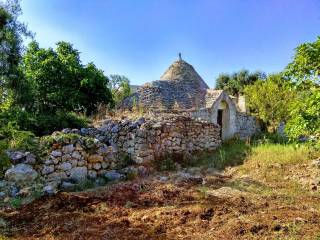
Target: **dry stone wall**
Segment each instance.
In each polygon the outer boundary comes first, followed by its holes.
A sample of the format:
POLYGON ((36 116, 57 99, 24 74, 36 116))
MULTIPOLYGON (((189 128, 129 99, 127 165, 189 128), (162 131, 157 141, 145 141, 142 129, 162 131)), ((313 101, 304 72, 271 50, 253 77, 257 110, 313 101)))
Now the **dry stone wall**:
POLYGON ((157 119, 146 119, 130 120, 126 119, 119 121, 107 120, 99 128, 65 129, 60 132, 56 132, 44 139, 42 145, 45 154, 40 159, 36 159, 35 154, 16 151, 8 152, 8 156, 12 159, 13 166, 5 173, 6 186, 12 184, 18 188, 29 184, 37 179, 45 183, 44 191, 51 192, 59 188, 66 189, 76 183, 81 183, 82 180, 91 179, 99 180, 101 178, 115 180, 123 179, 133 171, 138 175, 145 175, 147 165, 154 160, 161 160, 172 154, 187 155, 192 152, 213 150, 220 145, 219 126, 206 122, 196 121, 189 117, 177 116, 170 116, 157 119))
POLYGON ((253 116, 247 115, 248 114, 238 112, 237 115, 237 119, 236 123, 237 123, 238 134, 241 139, 246 139, 244 138, 250 137, 261 132, 261 127, 257 119, 253 116))
POLYGON ((119 152, 129 155, 135 163, 143 164, 148 163, 153 160, 163 158, 165 155, 172 154, 190 153, 196 151, 203 151, 214 150, 220 145, 221 141, 219 133, 220 130, 218 125, 206 122, 196 121, 189 117, 179 116, 172 116, 167 118, 163 117, 160 119, 146 120, 142 118, 136 121, 123 120, 118 122, 110 121, 106 121, 98 130, 102 136, 106 134, 111 143, 116 146, 119 152))
POLYGON ((105 174, 109 170, 115 169, 117 166, 116 150, 112 147, 94 138, 77 135, 73 134, 56 133, 52 138, 52 143, 47 157, 36 167, 39 173, 48 181, 52 181, 64 179, 70 179, 77 181, 85 180, 87 177, 91 178, 95 178, 100 175, 101 176, 105 174))
POLYGON ((63 138, 65 140, 59 140, 59 134, 57 132, 48 157, 38 169, 41 175, 50 180, 70 178, 76 180, 81 180, 87 177, 94 178, 98 176, 105 175, 108 171, 124 167, 123 159, 127 158, 139 165, 146 165, 155 160, 160 160, 171 154, 189 154, 196 151, 208 151, 216 149, 221 142, 219 134, 219 127, 211 123, 196 121, 188 117, 176 116, 167 118, 148 120, 142 118, 135 121, 130 120, 112 121, 106 121, 98 128, 89 128, 77 130, 65 129, 62 134, 76 134, 74 139, 63 138))

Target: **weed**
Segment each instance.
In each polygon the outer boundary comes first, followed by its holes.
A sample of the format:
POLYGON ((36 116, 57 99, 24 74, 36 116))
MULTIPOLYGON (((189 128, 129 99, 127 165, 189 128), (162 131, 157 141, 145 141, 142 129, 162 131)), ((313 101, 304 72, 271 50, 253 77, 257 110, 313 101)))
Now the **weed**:
POLYGON ((132 208, 135 204, 132 202, 131 201, 127 201, 124 207, 127 208, 132 208))
POLYGON ((221 170, 228 166, 235 166, 243 163, 243 162, 246 157, 250 152, 251 146, 244 143, 244 141, 234 139, 224 143, 214 152, 208 152, 197 154, 193 154, 189 160, 184 162, 184 166, 190 166, 194 167, 203 166, 215 168, 221 170))
POLYGON ((126 167, 134 164, 134 162, 132 158, 129 154, 125 153, 120 153, 118 159, 117 164, 117 168, 119 169, 124 168, 126 167))
POLYGON ((202 186, 203 187, 199 187, 198 189, 200 196, 201 199, 205 199, 207 197, 207 193, 209 189, 208 187, 202 186))
POLYGON ((20 197, 16 197, 11 199, 10 198, 9 205, 14 208, 19 208, 22 204, 22 198, 20 197))
POLYGON ((94 188, 96 185, 94 181, 89 179, 85 179, 87 180, 84 180, 76 184, 74 188, 74 191, 85 191, 83 190, 94 188))
POLYGON ((161 160, 157 160, 155 163, 156 167, 157 170, 162 171, 172 171, 176 170, 176 166, 175 162, 172 157, 168 155, 165 159, 161 160))
POLYGON ((130 181, 131 181, 137 178, 138 174, 136 173, 138 172, 130 171, 126 174, 126 179, 130 181))

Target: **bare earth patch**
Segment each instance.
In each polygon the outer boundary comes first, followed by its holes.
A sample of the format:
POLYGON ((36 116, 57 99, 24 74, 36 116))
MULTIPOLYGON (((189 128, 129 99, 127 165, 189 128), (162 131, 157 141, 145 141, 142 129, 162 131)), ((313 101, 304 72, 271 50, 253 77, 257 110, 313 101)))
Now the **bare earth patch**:
POLYGON ((30 204, 25 205, 18 209, 2 209, 0 216, 4 221, 1 228, 2 233, 10 239, 162 239, 283 239, 320 239, 320 194, 319 187, 315 189, 292 175, 307 178, 305 171, 309 170, 310 179, 319 176, 320 170, 312 165, 312 161, 281 163, 283 164, 263 165, 251 159, 238 167, 232 167, 220 174, 201 171, 191 174, 163 173, 156 174, 143 179, 111 185, 88 191, 69 193, 60 193, 53 197, 43 197, 30 204))

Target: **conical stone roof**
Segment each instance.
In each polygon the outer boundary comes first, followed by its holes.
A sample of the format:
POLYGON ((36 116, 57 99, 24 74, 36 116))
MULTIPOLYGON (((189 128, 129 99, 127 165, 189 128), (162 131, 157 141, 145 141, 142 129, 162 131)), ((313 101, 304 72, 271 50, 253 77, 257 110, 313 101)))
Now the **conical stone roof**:
POLYGON ((196 84, 201 89, 208 89, 209 87, 195 70, 192 65, 191 65, 185 61, 180 58, 180 59, 169 66, 169 67, 165 72, 160 78, 160 80, 183 81, 187 84, 192 84, 192 85, 196 84))
POLYGON ((170 65, 160 79, 143 85, 137 92, 123 101, 122 105, 123 109, 132 106, 133 102, 149 110, 155 109, 157 110, 161 109, 166 110, 174 109, 185 110, 194 110, 204 106, 205 104, 205 96, 209 88, 208 86, 195 70, 192 65, 181 59, 181 55, 179 53, 179 59, 170 65))

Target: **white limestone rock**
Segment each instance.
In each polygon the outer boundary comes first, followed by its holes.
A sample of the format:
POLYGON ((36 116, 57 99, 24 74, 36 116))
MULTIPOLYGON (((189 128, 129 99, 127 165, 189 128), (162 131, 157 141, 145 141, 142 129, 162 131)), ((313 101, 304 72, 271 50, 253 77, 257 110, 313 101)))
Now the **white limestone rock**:
POLYGON ((70 178, 76 181, 82 181, 86 179, 87 177, 88 172, 87 167, 74 167, 76 168, 72 168, 70 172, 70 178))
POLYGON ((42 173, 43 175, 47 175, 53 172, 54 172, 54 165, 45 165, 44 167, 43 165, 42 173))
POLYGON ((12 167, 5 172, 5 179, 8 181, 16 183, 19 185, 25 185, 34 182, 38 176, 38 174, 32 167, 32 166, 25 164, 22 163, 12 167))
POLYGON ((51 152, 51 156, 56 157, 61 157, 62 156, 62 152, 58 150, 55 150, 51 152))
POLYGON ((65 162, 61 164, 60 163, 59 167, 61 170, 66 171, 71 170, 72 166, 71 163, 67 162, 65 162))
POLYGON ((66 154, 71 154, 74 150, 75 149, 73 145, 74 144, 70 144, 63 147, 63 152, 66 154))

